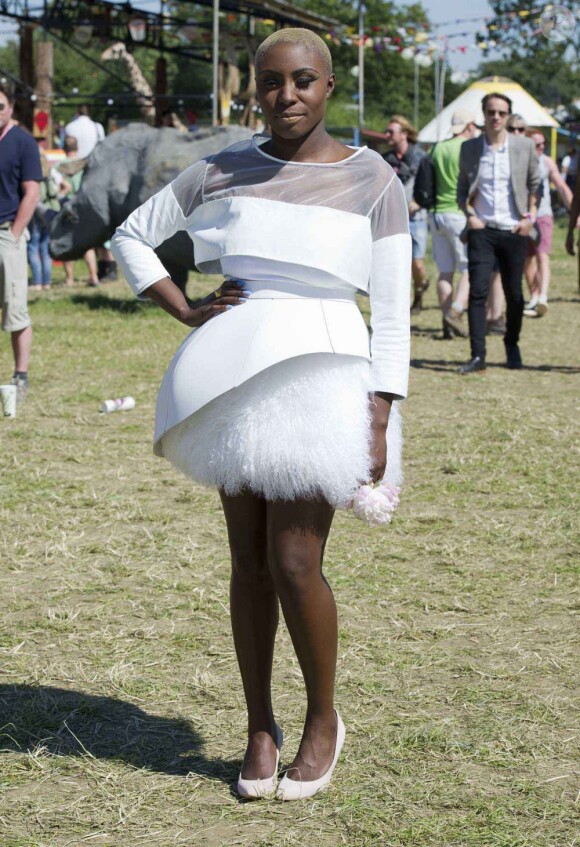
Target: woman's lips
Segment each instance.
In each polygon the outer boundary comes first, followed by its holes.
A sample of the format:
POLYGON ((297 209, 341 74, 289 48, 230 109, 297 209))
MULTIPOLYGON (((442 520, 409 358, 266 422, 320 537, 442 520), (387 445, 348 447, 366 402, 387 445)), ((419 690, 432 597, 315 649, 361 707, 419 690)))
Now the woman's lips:
POLYGON ((294 122, 304 117, 302 114, 284 114, 276 116, 276 119, 286 122, 294 122))

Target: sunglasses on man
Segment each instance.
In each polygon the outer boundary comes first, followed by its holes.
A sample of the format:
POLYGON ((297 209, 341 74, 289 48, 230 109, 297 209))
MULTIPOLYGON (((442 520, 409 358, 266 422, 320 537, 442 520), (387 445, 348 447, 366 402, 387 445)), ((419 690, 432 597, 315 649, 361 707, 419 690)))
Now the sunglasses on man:
POLYGON ((490 117, 492 117, 496 115, 502 117, 504 117, 508 115, 508 111, 506 110, 493 110, 490 109, 486 110, 486 115, 490 117))

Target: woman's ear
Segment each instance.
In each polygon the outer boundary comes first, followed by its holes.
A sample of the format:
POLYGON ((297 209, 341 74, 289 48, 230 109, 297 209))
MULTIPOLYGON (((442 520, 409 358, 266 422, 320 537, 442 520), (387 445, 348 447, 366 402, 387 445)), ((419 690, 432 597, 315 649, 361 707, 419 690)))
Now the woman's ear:
POLYGON ((334 90, 336 85, 336 80, 335 75, 333 72, 329 77, 327 83, 327 93, 326 95, 328 99, 331 96, 334 90))

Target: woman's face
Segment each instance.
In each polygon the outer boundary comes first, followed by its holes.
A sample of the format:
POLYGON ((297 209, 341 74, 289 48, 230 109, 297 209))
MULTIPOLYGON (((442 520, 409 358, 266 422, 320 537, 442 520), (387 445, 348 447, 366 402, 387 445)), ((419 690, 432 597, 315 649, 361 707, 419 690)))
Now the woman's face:
POLYGON ((278 44, 270 49, 260 62, 256 69, 257 95, 266 122, 270 127, 273 134, 288 140, 301 138, 306 135, 324 119, 326 103, 335 86, 334 74, 328 75, 321 58, 311 49, 299 44, 278 44))

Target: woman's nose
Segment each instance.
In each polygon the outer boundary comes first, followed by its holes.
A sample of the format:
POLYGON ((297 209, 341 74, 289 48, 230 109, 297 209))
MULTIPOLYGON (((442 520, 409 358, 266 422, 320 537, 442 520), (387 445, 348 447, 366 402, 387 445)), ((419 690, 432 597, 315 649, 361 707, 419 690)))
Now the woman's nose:
POLYGON ((278 98, 281 103, 287 104, 293 102, 295 99, 295 89, 293 80, 288 80, 283 83, 280 87, 278 94, 278 98))

